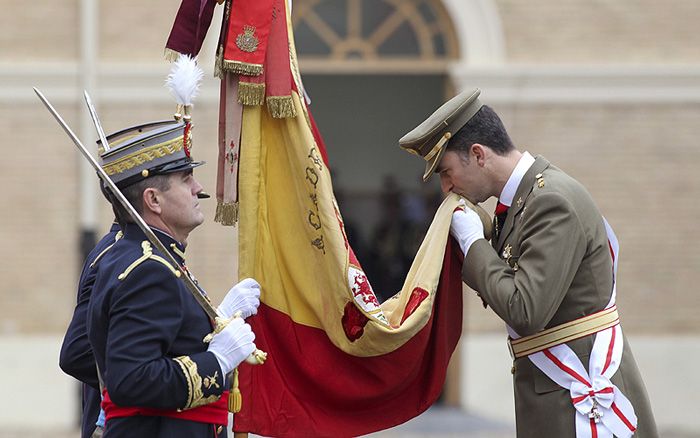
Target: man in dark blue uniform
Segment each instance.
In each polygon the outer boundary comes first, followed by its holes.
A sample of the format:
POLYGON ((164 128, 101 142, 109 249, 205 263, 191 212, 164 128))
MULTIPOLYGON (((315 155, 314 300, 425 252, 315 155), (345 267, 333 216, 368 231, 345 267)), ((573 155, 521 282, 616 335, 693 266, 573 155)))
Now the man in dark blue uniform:
POLYGON ((87 257, 83 266, 78 284, 77 303, 62 345, 59 360, 60 367, 66 373, 81 381, 82 393, 82 412, 81 437, 90 438, 95 430, 100 408, 101 399, 97 374, 94 357, 87 338, 86 319, 89 301, 93 288, 96 271, 95 267, 103 256, 121 236, 120 229, 118 223, 113 223, 108 233, 104 235, 87 257))
MULTIPOLYGON (((202 164, 190 159, 191 140, 188 123, 166 121, 137 126, 108 136, 109 150, 101 155, 103 168, 181 266, 173 266, 153 247, 141 229, 135 223, 126 223, 123 230, 124 235, 102 258, 97 268, 92 296, 89 301, 87 320, 88 336, 104 385, 102 406, 106 414, 105 437, 211 437, 225 434, 224 427, 227 423, 226 376, 255 350, 254 335, 242 318, 235 319, 207 345, 202 339, 213 330, 212 322, 178 277, 189 274, 185 267, 185 246, 190 232, 204 221, 204 217, 199 208, 198 195, 203 189, 194 177, 192 169, 202 164)), ((231 289, 219 311, 228 317, 240 312, 244 318, 256 312, 259 301, 259 287, 255 281, 248 279, 231 289)), ((128 217, 123 210, 120 217, 128 217)))

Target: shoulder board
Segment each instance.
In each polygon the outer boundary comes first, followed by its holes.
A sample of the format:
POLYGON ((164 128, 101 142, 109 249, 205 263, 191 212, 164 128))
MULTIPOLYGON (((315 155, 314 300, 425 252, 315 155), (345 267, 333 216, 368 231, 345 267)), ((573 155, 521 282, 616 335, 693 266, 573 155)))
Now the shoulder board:
POLYGON ((122 231, 118 231, 115 236, 115 239, 113 243, 108 246, 96 256, 96 257, 90 265, 90 268, 93 268, 98 262, 102 257, 102 256, 108 252, 117 241, 123 237, 123 235, 122 231))
POLYGON ((168 268, 175 276, 179 278, 181 274, 180 270, 176 269, 172 264, 159 255, 153 254, 151 244, 149 241, 143 241, 141 244, 143 251, 143 255, 137 259, 130 265, 126 269, 125 271, 118 276, 118 280, 123 280, 137 267, 142 263, 147 260, 154 260, 161 263, 168 268))

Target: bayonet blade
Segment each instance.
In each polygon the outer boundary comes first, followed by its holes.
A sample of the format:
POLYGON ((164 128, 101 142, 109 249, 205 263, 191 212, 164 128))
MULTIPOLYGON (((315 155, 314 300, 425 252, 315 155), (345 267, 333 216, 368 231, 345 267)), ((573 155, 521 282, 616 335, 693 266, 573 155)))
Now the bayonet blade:
POLYGON ((91 99, 87 91, 88 90, 84 90, 84 97, 91 117, 99 138, 105 153, 110 151, 110 147, 108 143, 103 129, 91 99))

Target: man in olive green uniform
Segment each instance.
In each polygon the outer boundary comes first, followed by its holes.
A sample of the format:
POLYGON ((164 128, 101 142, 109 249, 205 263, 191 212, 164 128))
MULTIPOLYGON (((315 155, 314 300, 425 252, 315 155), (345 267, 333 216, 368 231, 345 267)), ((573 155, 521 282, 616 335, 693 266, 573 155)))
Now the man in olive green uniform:
POLYGON ((480 90, 470 90, 453 98, 415 129, 400 140, 401 146, 429 162, 423 180, 438 172, 443 192, 453 192, 466 198, 465 208, 494 196, 499 198, 491 245, 484 238, 482 221, 471 208, 458 209, 453 215, 451 233, 465 253, 462 278, 508 326, 513 365, 517 435, 521 437, 657 437, 657 431, 644 385, 628 343, 623 337, 615 302, 616 287, 617 240, 587 191, 582 185, 540 156, 534 157, 515 148, 496 113, 478 100, 480 90))

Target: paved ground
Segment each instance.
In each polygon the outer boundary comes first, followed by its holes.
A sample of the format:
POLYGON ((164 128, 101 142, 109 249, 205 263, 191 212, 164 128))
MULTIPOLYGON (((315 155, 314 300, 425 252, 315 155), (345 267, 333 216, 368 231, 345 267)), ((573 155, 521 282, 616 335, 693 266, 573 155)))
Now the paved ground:
MULTIPOLYGON (((430 438, 455 438, 459 437, 484 438, 511 438, 515 436, 514 431, 506 425, 492 422, 479 417, 467 414, 457 409, 433 408, 418 417, 392 429, 368 435, 367 438, 411 438, 415 437, 430 438)), ((0 427, 0 438, 79 438, 79 430, 47 431, 4 431, 0 427)), ((255 438, 255 434, 250 437, 255 438)))
MULTIPOLYGON (((460 438, 464 437, 475 438, 515 438, 515 432, 508 424, 495 422, 455 409, 443 408, 431 408, 424 414, 404 424, 388 430, 365 436, 369 438, 460 438)), ((31 430, 27 431, 9 430, 4 430, 0 426, 0 438, 79 438, 79 430, 31 430)), ((661 436, 665 438, 700 438, 698 433, 686 433, 661 430, 661 436)))
POLYGON ((515 436, 514 430, 507 424, 494 422, 462 411, 454 408, 431 408, 419 417, 392 429, 368 435, 373 438, 425 437, 446 438, 468 437, 479 438, 511 438, 515 436))

